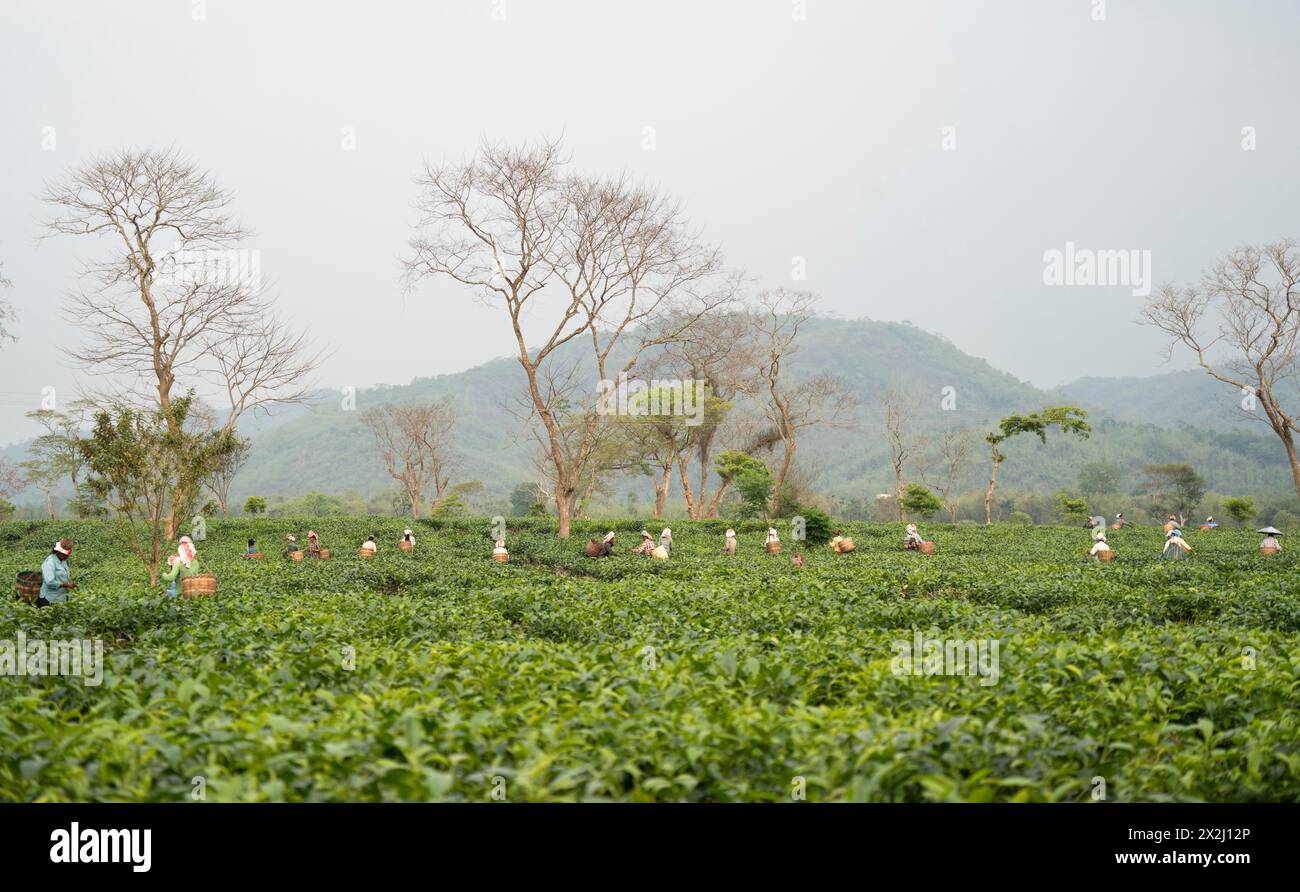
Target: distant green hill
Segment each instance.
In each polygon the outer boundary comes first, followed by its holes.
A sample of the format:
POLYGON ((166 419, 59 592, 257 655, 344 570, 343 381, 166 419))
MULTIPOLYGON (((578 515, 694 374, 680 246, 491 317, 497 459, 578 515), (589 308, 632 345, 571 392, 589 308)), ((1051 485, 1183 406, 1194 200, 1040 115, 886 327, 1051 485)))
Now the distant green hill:
MULTIPOLYGON (((794 378, 828 371, 842 376, 861 401, 856 428, 814 430, 801 442, 800 457, 819 473, 819 491, 845 497, 866 497, 890 488, 887 447, 881 428, 877 399, 885 389, 901 386, 920 396, 916 426, 932 432, 947 426, 977 428, 981 436, 1005 414, 1073 400, 1094 410, 1098 429, 1087 442, 1053 437, 1045 448, 1036 440, 1012 441, 1001 477, 1003 487, 1054 490, 1074 485, 1080 465, 1102 459, 1122 466, 1135 480, 1139 466, 1151 462, 1188 461, 1205 473, 1211 489, 1246 494, 1291 489, 1280 447, 1267 432, 1215 425, 1194 372, 1169 384, 1159 375, 1146 394, 1139 378, 1129 385, 1081 381, 1055 392, 1042 391, 963 352, 943 338, 904 323, 818 319, 806 328, 789 371, 794 378), (1177 394, 1190 387, 1187 418, 1178 417, 1177 394), (945 412, 940 403, 947 387, 953 388, 956 408, 945 412), (1185 418, 1205 419, 1204 430, 1189 429, 1185 418)), ((531 444, 510 408, 515 406, 524 381, 518 362, 505 357, 459 373, 418 380, 407 386, 358 391, 355 412, 342 411, 338 394, 320 395, 309 408, 253 432, 253 456, 232 487, 241 501, 246 494, 291 495, 313 489, 336 492, 354 489, 368 496, 392 487, 357 415, 371 404, 452 396, 462 415, 456 437, 462 461, 458 478, 483 480, 488 495, 503 501, 516 484, 532 479, 531 444)), ((980 442, 962 488, 980 487, 987 478, 987 448, 980 442)), ((648 493, 653 487, 644 479, 625 483, 648 493)), ((582 347, 573 344, 561 361, 577 357, 582 347)))
MULTIPOLYGON (((1243 495, 1293 493, 1282 450, 1267 428, 1231 419, 1232 391, 1196 371, 1143 379, 1082 379, 1051 392, 1040 390, 965 353, 945 339, 908 324, 818 318, 801 334, 801 349, 787 368, 792 378, 830 371, 843 377, 862 403, 852 429, 817 429, 800 440, 799 458, 815 475, 818 492, 847 499, 866 499, 893 487, 877 401, 884 389, 903 386, 918 396, 916 428, 933 433, 947 426, 977 429, 981 438, 1003 415, 1066 402, 1089 408, 1097 431, 1086 442, 1052 435, 1045 447, 1033 438, 1013 440, 1004 450, 1009 457, 999 476, 1002 488, 1052 492, 1075 485, 1081 465, 1104 459, 1126 470, 1126 487, 1136 481, 1141 465, 1152 462, 1190 462, 1204 474, 1211 490, 1243 495), (952 388, 956 408, 940 408, 946 388, 952 388)), ((354 411, 344 410, 339 392, 319 392, 306 404, 254 419, 241 427, 255 446, 232 488, 233 505, 251 494, 289 497, 313 490, 373 497, 395 488, 358 417, 368 407, 382 403, 451 397, 461 413, 455 440, 460 461, 455 481, 480 480, 486 485, 478 510, 503 508, 516 484, 533 480, 532 443, 517 417, 524 379, 517 360, 503 357, 459 373, 357 391, 354 411)), ((988 480, 987 446, 980 439, 960 489, 978 489, 988 480)), ((644 478, 619 481, 617 492, 636 491, 644 502, 652 496, 652 483, 644 478)), ((582 363, 586 346, 571 342, 558 361, 582 363)), ((6 450, 12 461, 22 457, 22 445, 6 450)), ((36 501, 29 491, 14 502, 36 501)))

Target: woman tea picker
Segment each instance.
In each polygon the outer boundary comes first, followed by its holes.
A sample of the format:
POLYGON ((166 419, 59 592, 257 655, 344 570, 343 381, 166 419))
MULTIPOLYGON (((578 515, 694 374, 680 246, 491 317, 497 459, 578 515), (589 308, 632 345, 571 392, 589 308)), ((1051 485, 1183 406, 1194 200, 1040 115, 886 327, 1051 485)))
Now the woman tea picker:
POLYGON ((169 583, 167 595, 174 598, 177 593, 177 579, 195 576, 200 574, 200 567, 195 547, 189 536, 182 536, 179 541, 177 552, 168 558, 169 571, 161 577, 161 581, 169 583))
POLYGON ((1180 560, 1185 558, 1187 554, 1191 552, 1192 548, 1181 536, 1181 531, 1176 527, 1166 533, 1166 542, 1161 557, 1165 560, 1180 560))
POLYGON ((68 563, 72 547, 72 540, 65 537, 54 543, 51 554, 47 556, 41 566, 42 586, 35 605, 41 607, 57 603, 67 603, 68 592, 76 587, 71 581, 68 563))

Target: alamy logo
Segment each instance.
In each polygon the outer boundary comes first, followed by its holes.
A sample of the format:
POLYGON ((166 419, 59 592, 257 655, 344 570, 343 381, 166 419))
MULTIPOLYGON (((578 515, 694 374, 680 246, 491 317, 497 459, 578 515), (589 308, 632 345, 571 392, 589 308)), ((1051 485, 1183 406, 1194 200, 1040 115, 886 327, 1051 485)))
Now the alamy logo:
POLYGON ((1076 248, 1074 242, 1067 242, 1064 252, 1053 248, 1043 254, 1044 267, 1043 282, 1047 285, 1088 286, 1129 286, 1134 297, 1148 297, 1151 292, 1151 250, 1097 250, 1076 248))
POLYGON ((6 639, 0 641, 0 675, 17 676, 66 676, 83 677, 85 686, 97 686, 102 683, 104 646, 103 640, 60 640, 28 639, 20 629, 16 642, 6 639))
POLYGON ((165 270, 175 282, 190 285, 201 284, 260 292, 262 285, 260 251, 244 249, 186 249, 171 252, 165 259, 171 261, 170 266, 164 266, 165 270))
POLYGON ((634 417, 655 417, 678 416, 685 417, 685 426, 698 426, 704 422, 704 399, 706 382, 699 380, 661 379, 643 380, 639 379, 629 380, 626 373, 620 373, 617 382, 603 378, 598 385, 597 414, 602 415, 618 415, 634 417))
POLYGON ((59 829, 52 832, 49 839, 54 843, 50 851, 50 860, 54 863, 131 863, 135 873, 149 872, 151 865, 151 830, 119 829, 108 830, 80 829, 78 822, 72 822, 68 830, 59 829))
POLYGON ((927 638, 917 629, 912 640, 896 640, 892 646, 896 654, 891 663, 891 672, 897 676, 967 675, 980 677, 980 686, 996 685, 1000 676, 999 661, 1000 640, 996 639, 955 639, 927 638))

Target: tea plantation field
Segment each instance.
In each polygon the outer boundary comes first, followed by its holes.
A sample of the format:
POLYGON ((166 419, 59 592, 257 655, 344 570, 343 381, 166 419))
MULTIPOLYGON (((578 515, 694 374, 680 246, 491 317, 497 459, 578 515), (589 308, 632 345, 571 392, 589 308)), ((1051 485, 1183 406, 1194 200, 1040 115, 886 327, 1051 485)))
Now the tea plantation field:
POLYGON ((0 801, 195 801, 261 800, 614 801, 1048 801, 1139 800, 1300 801, 1300 588, 1292 553, 1259 558, 1251 531, 1188 532, 1194 556, 1176 564, 1157 561, 1163 534, 1154 526, 1112 533, 1120 558, 1105 566, 1086 559, 1087 531, 1062 527, 925 527, 939 547, 932 557, 902 551, 901 525, 848 524, 859 550, 843 557, 809 546, 805 568, 762 552, 764 524, 739 525, 740 554, 722 555, 724 522, 674 523, 674 552, 664 564, 626 554, 643 522, 618 523, 620 555, 599 562, 580 555, 583 542, 606 526, 580 524, 566 543, 535 522, 520 521, 506 534, 512 562, 494 565, 487 519, 418 523, 416 552, 396 550, 401 519, 212 520, 198 552, 220 579, 216 597, 191 602, 163 597, 123 544, 124 527, 90 522, 0 524, 0 568, 6 576, 37 567, 58 535, 74 536, 73 577, 80 585, 67 606, 36 610, 6 596, 0 604, 0 640, 103 638, 107 648, 102 685, 67 677, 0 677, 0 801), (997 677, 897 673, 898 643, 929 639, 998 642, 997 677), (318 529, 332 559, 291 563, 278 554, 283 532, 318 529), (381 552, 367 562, 355 550, 370 530, 380 532, 381 552), (240 558, 249 535, 267 548, 264 563, 240 558))

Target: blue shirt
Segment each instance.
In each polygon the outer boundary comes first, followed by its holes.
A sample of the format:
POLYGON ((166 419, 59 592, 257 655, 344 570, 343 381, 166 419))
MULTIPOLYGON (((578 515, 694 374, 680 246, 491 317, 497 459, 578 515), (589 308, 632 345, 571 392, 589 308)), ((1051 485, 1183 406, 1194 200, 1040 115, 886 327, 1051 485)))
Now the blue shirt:
POLYGON ((41 567, 42 581, 40 597, 51 603, 66 603, 68 596, 68 590, 61 587, 62 583, 70 581, 70 571, 66 562, 52 553, 45 558, 41 567))

